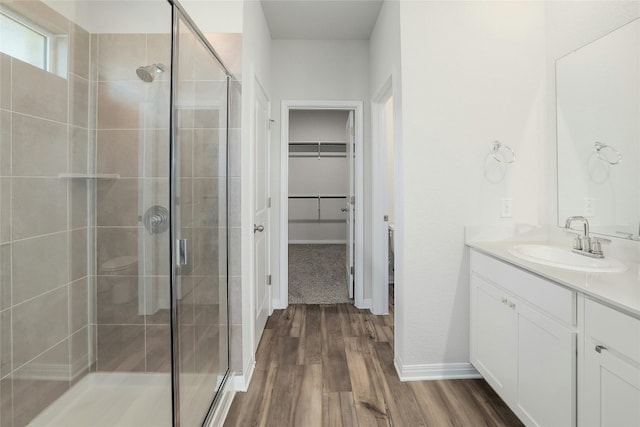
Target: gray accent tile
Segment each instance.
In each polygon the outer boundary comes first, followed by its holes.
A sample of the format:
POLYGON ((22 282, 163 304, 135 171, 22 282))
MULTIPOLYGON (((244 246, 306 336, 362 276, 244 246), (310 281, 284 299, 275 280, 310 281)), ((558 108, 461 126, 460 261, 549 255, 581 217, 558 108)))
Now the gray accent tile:
POLYGON ((155 325, 146 327, 146 372, 170 372, 171 368, 171 344, 170 327, 167 325, 155 325))
POLYGON ((11 335, 12 331, 12 325, 11 310, 9 309, 0 312, 0 378, 4 377, 10 373, 12 369, 12 339, 11 335))
POLYGON ((67 122, 67 109, 59 106, 67 106, 68 88, 67 80, 58 76, 18 60, 13 61, 12 107, 14 111, 63 123, 67 122))
POLYGON ((65 284, 69 282, 68 264, 67 233, 63 232, 31 239, 14 242, 12 256, 12 269, 13 283, 12 289, 13 304, 18 304, 26 299, 31 298, 65 284))
POLYGON ((74 333, 83 328, 86 328, 89 323, 88 311, 89 303, 89 296, 88 279, 85 277, 70 284, 69 288, 70 296, 70 333, 74 333))
POLYGON ((141 201, 140 184, 141 184, 137 178, 128 179, 110 180, 100 180, 97 184, 96 206, 98 226, 130 226, 134 227, 139 225, 138 216, 144 214, 138 206, 141 201))
POLYGON ((12 183, 12 227, 13 239, 16 240, 65 230, 67 226, 67 180, 56 178, 13 178, 12 183))
POLYGON ((12 245, 8 243, 0 245, 0 311, 9 308, 12 304, 11 297, 12 277, 12 245))
POLYGON ((122 177, 136 177, 141 176, 141 172, 138 159, 142 157, 143 145, 141 134, 138 130, 99 130, 97 133, 97 164, 96 168, 98 173, 107 174, 118 174, 122 177))
MULTIPOLYGON (((98 111, 97 123, 98 129, 139 129, 144 118, 144 111, 142 107, 144 103, 145 90, 144 83, 140 81, 127 81, 125 82, 106 82, 98 83, 98 91, 97 95, 98 111)), ((130 72, 135 73, 135 66, 130 72)))
POLYGON ((12 172, 14 176, 40 176, 57 177, 61 173, 67 173, 67 125, 63 123, 58 123, 47 120, 14 113, 12 117, 12 172))
POLYGON ((97 62, 99 66, 98 71, 98 79, 101 81, 111 81, 138 80, 136 73, 136 69, 141 65, 145 58, 146 38, 145 34, 100 34, 97 36, 98 44, 98 55, 97 62))
POLYGON ((99 276, 97 279, 97 321, 99 325, 112 324, 140 324, 144 323, 144 316, 139 314, 139 300, 138 296, 140 289, 138 276, 99 276))
POLYGON ((70 263, 70 280, 73 281, 87 276, 88 272, 87 262, 89 247, 88 249, 87 231, 86 227, 70 231, 70 255, 69 259, 70 263))
POLYGON ((14 369, 32 359, 45 351, 68 336, 68 289, 64 287, 30 300, 13 307, 13 361, 14 369))
POLYGON ((145 368, 145 352, 144 341, 145 331, 143 325, 98 325, 97 330, 97 367, 98 371, 115 371, 142 372, 145 368))
POLYGON ((37 415, 65 392, 69 387, 69 344, 67 339, 63 342, 16 371, 12 374, 13 388, 13 398, 14 426, 25 426, 37 415))
POLYGON ((90 367, 89 356, 89 339, 88 335, 89 327, 85 326, 70 337, 70 347, 71 355, 70 353, 71 366, 70 373, 71 375, 70 380, 74 383, 80 380, 88 372, 90 367))

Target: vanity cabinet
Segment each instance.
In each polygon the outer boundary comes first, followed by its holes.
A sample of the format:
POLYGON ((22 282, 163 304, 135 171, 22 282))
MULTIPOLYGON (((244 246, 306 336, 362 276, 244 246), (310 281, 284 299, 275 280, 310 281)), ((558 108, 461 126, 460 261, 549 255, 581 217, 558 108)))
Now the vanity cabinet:
POLYGON ((470 350, 471 362, 487 381, 527 426, 576 426, 576 296, 574 292, 476 251, 471 250, 471 335, 470 350))
POLYGON ((585 299, 585 310, 584 370, 581 383, 580 426, 622 427, 640 427, 640 320, 612 309, 589 299, 585 299))

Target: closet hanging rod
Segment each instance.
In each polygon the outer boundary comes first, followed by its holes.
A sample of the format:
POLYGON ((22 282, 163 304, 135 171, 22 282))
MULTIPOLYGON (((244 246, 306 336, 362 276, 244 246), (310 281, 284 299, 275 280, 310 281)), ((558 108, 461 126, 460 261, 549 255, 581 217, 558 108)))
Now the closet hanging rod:
POLYGON ((303 153, 299 154, 290 154, 289 157, 292 158, 321 158, 345 158, 348 156, 345 154, 330 154, 322 153, 321 155, 309 153, 303 153))
POLYGON ((334 141, 312 140, 306 141, 300 140, 298 141, 290 140, 288 145, 314 145, 319 144, 323 145, 334 144, 346 145, 349 141, 334 141))
POLYGON ((346 195, 289 195, 288 198, 291 199, 345 199, 349 197, 346 195))
POLYGON ((300 223, 346 223, 346 219, 291 219, 287 222, 291 224, 300 223))

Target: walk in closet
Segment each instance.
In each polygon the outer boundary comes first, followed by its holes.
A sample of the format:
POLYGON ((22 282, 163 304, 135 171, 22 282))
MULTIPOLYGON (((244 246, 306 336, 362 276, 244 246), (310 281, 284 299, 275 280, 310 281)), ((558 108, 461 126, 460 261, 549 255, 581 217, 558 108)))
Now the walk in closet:
POLYGON ((349 198, 349 110, 291 110, 289 120, 288 160, 289 164, 288 194, 289 242, 289 303, 320 303, 349 302, 347 283, 347 257, 349 198))
POLYGON ((346 130, 345 126, 348 116, 348 111, 324 110, 298 110, 290 112, 289 153, 289 244, 307 244, 346 243, 346 206, 348 195, 348 168, 346 130))

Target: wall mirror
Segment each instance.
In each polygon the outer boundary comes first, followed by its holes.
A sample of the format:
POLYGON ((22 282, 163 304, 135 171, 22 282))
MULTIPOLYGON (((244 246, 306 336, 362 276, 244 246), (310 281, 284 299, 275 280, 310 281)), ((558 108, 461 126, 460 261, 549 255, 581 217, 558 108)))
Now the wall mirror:
POLYGON ((567 216, 582 215, 589 219, 592 231, 614 237, 639 239, 640 215, 640 22, 639 18, 556 60, 556 79, 558 186, 558 224, 563 227, 567 216))

